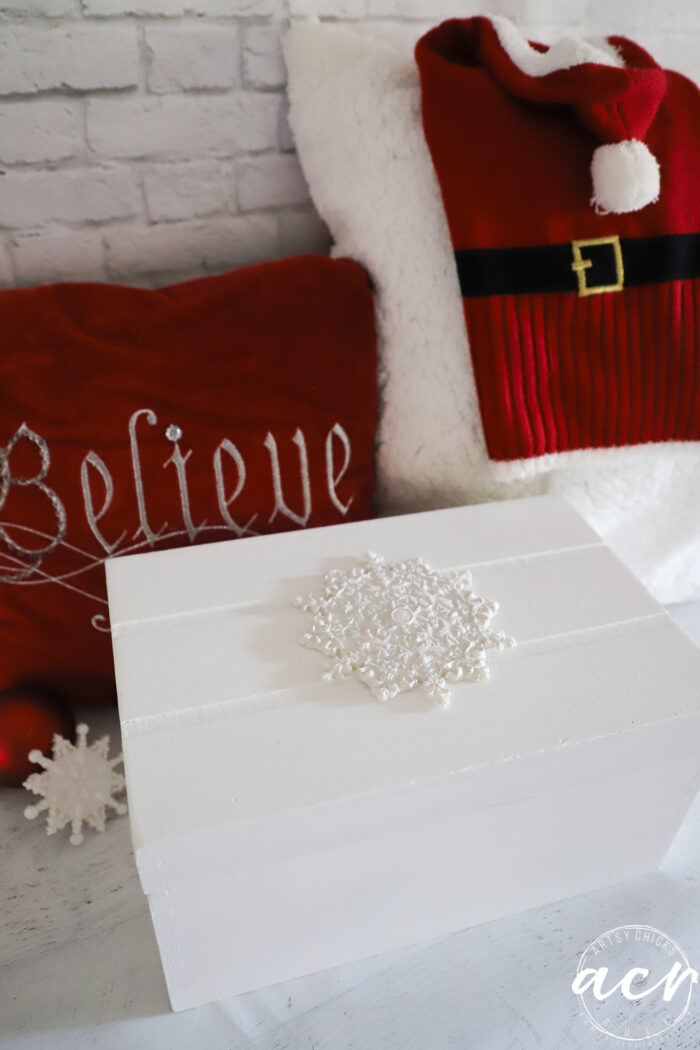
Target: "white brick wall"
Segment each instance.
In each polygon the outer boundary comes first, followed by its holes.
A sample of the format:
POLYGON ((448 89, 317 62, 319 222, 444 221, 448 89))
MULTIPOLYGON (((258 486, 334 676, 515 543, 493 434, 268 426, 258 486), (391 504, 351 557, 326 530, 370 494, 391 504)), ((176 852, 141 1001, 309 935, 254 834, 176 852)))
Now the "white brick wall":
POLYGON ((333 19, 399 21, 416 28, 453 14, 502 13, 515 18, 530 35, 546 41, 571 30, 592 35, 623 31, 648 47, 662 63, 700 79, 700 0, 450 0, 0 0, 0 287, 64 280, 111 280, 152 286, 287 254, 328 249, 327 233, 310 204, 287 124, 280 39, 290 16, 316 15, 333 19))
POLYGON ((53 90, 63 91, 69 89, 81 91, 133 88, 139 83, 138 31, 136 25, 89 25, 77 23, 58 26, 7 26, 0 29, 0 93, 5 95, 38 93, 53 90))
POLYGON ((236 28, 214 25, 182 25, 175 28, 147 25, 145 29, 145 42, 148 59, 147 85, 150 92, 161 94, 189 90, 218 89, 231 89, 239 84, 239 68, 238 33, 236 28))

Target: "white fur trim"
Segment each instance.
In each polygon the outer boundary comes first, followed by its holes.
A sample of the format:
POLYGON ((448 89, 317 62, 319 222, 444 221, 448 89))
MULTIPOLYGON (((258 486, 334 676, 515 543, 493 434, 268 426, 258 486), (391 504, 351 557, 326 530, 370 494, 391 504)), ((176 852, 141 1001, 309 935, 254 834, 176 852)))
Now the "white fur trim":
POLYGON ((618 143, 601 145, 594 151, 591 167, 593 186, 592 204, 602 213, 626 213, 639 210, 658 199, 660 191, 660 169, 657 161, 644 142, 637 140, 625 140, 618 143))
POLYGON ((396 513, 464 503, 464 480, 472 480, 482 499, 492 498, 493 484, 488 481, 488 462, 466 336, 461 297, 445 210, 422 127, 420 84, 412 48, 423 29, 413 27, 413 41, 397 48, 338 24, 295 22, 285 40, 291 127, 314 202, 335 240, 334 255, 355 257, 371 273, 376 292, 382 410, 379 423, 377 465, 378 500, 384 510, 396 513), (423 230, 428 236, 424 246, 412 239, 423 230))
POLYGON ((633 462, 654 463, 658 456, 668 456, 674 458, 691 457, 694 463, 700 461, 700 442, 665 441, 644 443, 636 445, 577 449, 521 459, 491 461, 493 477, 504 483, 515 480, 533 480, 538 477, 571 468, 575 470, 592 466, 601 466, 623 468, 633 462))
POLYGON ((423 135, 418 72, 411 50, 421 27, 409 38, 403 25, 392 46, 372 39, 376 23, 362 27, 362 34, 337 24, 295 24, 286 42, 292 129, 314 201, 335 239, 334 255, 356 257, 371 272, 377 291, 382 406, 378 439, 378 502, 382 513, 397 513, 556 491, 567 499, 663 603, 700 598, 700 443, 672 443, 566 453, 498 465, 487 458, 452 247, 439 187, 423 135))
POLYGON ((564 37, 558 40, 544 52, 536 50, 509 19, 497 15, 491 19, 502 46, 514 63, 526 74, 533 77, 541 77, 557 70, 571 68, 578 65, 590 63, 621 68, 624 64, 622 59, 612 46, 606 42, 598 45, 577 37, 564 37))

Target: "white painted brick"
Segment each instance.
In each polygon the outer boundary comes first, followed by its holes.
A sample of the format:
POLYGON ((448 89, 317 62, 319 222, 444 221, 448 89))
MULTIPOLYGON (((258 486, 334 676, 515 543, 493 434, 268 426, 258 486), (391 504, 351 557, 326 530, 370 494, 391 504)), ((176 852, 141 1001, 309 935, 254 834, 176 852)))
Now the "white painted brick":
POLYGON ((365 0, 289 0, 290 12, 294 17, 322 16, 337 18, 362 18, 366 12, 365 0))
POLYGON ((121 279, 120 283, 126 284, 130 287, 145 289, 160 289, 207 276, 206 272, 202 267, 190 268, 183 271, 171 270, 145 274, 130 274, 126 280, 121 279))
MULTIPOLYGON (((422 19, 429 25, 434 25, 447 18, 458 17, 464 18, 482 14, 503 15, 512 19, 518 24, 542 25, 550 21, 556 21, 561 24, 571 24, 581 20, 584 0, 491 0, 486 7, 482 0, 365 0, 368 17, 391 19, 400 24, 403 19, 422 19)), ((323 0, 292 0, 292 2, 315 6, 319 3, 325 6, 323 0)), ((320 14, 329 14, 325 10, 320 14)))
POLYGON ((648 29, 651 25, 656 9, 663 7, 663 0, 637 0, 612 3, 608 0, 587 0, 582 7, 583 24, 587 35, 598 34, 604 36, 618 34, 629 36, 636 40, 641 30, 648 29))
POLYGON ((121 158, 171 155, 175 157, 194 157, 204 154, 225 156, 240 152, 264 150, 276 146, 280 101, 274 96, 262 93, 241 92, 219 97, 190 97, 93 99, 88 103, 87 122, 88 143, 101 156, 121 158))
POLYGON ((144 186, 148 215, 153 222, 197 217, 232 209, 235 195, 234 165, 195 161, 191 162, 155 165, 144 172, 144 186))
MULTIPOLYGON (((652 9, 653 28, 660 30, 667 30, 673 32, 696 33, 700 32, 700 4, 695 0, 653 0, 652 9)), ((630 11, 630 25, 626 34, 634 39, 634 32, 631 26, 636 26, 636 19, 630 11)))
POLYGON ((237 169, 238 197, 240 210, 245 212, 268 207, 278 207, 306 202, 309 198, 308 188, 295 154, 266 154, 239 162, 237 169))
MULTIPOLYGON (((470 17, 487 13, 493 15, 504 15, 513 19, 519 24, 540 25, 553 21, 563 25, 571 25, 581 21, 584 8, 584 0, 491 0, 486 7, 482 0, 364 0, 367 15, 372 18, 392 19, 400 26, 402 19, 424 20, 427 25, 434 25, 447 18, 458 17, 470 17)), ((334 7, 338 6, 334 0, 291 0, 293 8, 300 8, 293 13, 315 14, 330 16, 334 7)), ((362 17, 351 10, 344 17, 362 17)), ((344 4, 354 5, 357 0, 343 0, 344 4)), ((606 0, 591 0, 595 2, 606 2, 606 0)), ((639 0, 644 4, 648 0, 639 0)))
POLYGON ((0 226, 18 229, 35 228, 51 221, 74 223, 93 221, 104 221, 137 215, 141 208, 141 197, 136 176, 131 171, 111 169, 87 169, 44 172, 6 173, 0 181, 0 226))
POLYGON ((30 93, 52 89, 83 90, 130 87, 138 84, 137 38, 135 26, 102 26, 30 27, 26 25, 0 29, 0 94, 30 93))
POLYGON ((208 271, 218 271, 253 262, 277 257, 279 253, 277 218, 273 215, 251 216, 223 219, 219 218, 200 223, 176 223, 151 226, 147 228, 116 226, 106 232, 109 270, 114 276, 128 278, 133 274, 208 271))
POLYGON ((363 32, 375 38, 387 41, 391 45, 411 54, 418 39, 436 24, 434 20, 414 19, 403 21, 395 19, 372 19, 359 24, 363 32))
POLYGON ((29 285, 62 281, 102 281, 106 279, 102 235, 97 231, 68 231, 57 234, 38 233, 17 238, 11 246, 15 264, 18 284, 29 285))
POLYGON ((658 62, 666 68, 680 72, 697 83, 700 81, 700 47, 697 35, 681 33, 665 34, 663 39, 659 40, 656 47, 650 47, 650 51, 658 62))
MULTIPOLYGON (((367 32, 403 41, 407 49, 428 27, 443 18, 484 13, 484 0, 0 0, 0 96, 66 91, 64 98, 0 98, 0 165, 71 163, 63 171, 9 170, 0 180, 0 224, 14 233, 14 247, 0 242, 0 285, 89 276, 91 268, 100 264, 102 236, 110 238, 111 277, 147 285, 194 276, 263 257, 328 249, 328 233, 311 206, 294 156, 283 91, 285 76, 279 42, 291 14, 351 21, 370 17, 367 32), (83 107, 87 108, 88 144, 84 142, 83 107), (74 92, 96 93, 86 100, 69 97, 74 92), (92 168, 96 156, 105 160, 103 168, 92 168), (268 208, 283 209, 275 214, 259 214, 268 208), (148 47, 139 48, 141 32, 148 47)), ((530 38, 550 42, 570 31, 593 36, 620 31, 645 46, 662 64, 698 78, 700 68, 700 0, 489 0, 487 11, 511 16, 530 38)))
POLYGON ((69 101, 32 101, 0 104, 0 163, 8 164, 58 161, 75 156, 83 148, 82 124, 77 104, 69 101))
POLYGON ((15 282, 9 248, 5 244, 0 244, 0 288, 9 288, 14 287, 15 282))
POLYGON ((281 49, 281 36, 278 25, 254 25, 244 31, 242 52, 244 80, 248 86, 259 88, 275 88, 283 86, 286 81, 286 70, 281 49))
POLYGON ((243 92, 232 97, 229 118, 234 124, 237 147, 240 151, 253 152, 274 148, 277 143, 281 102, 280 96, 257 92, 243 92))
POLYGON ((280 230, 280 249, 283 256, 312 253, 328 254, 331 247, 331 238, 328 230, 313 208, 309 208, 302 211, 283 213, 279 215, 280 230))
MULTIPOLYGON (((472 13, 466 0, 366 0, 367 14, 372 17, 407 18, 424 18, 436 22, 449 17, 466 17, 472 13)), ((480 12, 484 10, 482 4, 480 12)))
POLYGON ((134 15, 159 15, 178 17, 184 14, 202 15, 220 18, 243 19, 250 18, 283 17, 286 13, 286 0, 84 0, 86 14, 93 16, 134 15))
MULTIPOLYGON (((605 36, 605 26, 602 31, 593 30, 592 23, 586 23, 586 0, 527 0, 523 3, 513 4, 512 0, 495 0, 496 8, 493 13, 509 14, 507 8, 511 11, 510 17, 518 24, 529 21, 538 29, 533 40, 540 36, 543 27, 554 26, 558 28, 553 40, 574 32, 580 35, 589 36, 594 35, 605 36), (501 13, 497 10, 499 1, 504 3, 504 9, 501 13)), ((603 0, 609 10, 616 7, 609 0, 603 0)), ((633 4, 644 4, 648 0, 628 0, 633 4)), ((617 11, 623 10, 626 0, 617 5, 617 11)), ((479 8, 478 13, 482 13, 484 8, 479 8)), ((591 0, 600 4, 601 0, 591 0)))
POLYGON ((133 15, 142 16, 161 15, 173 17, 177 17, 185 14, 185 0, 83 0, 85 14, 94 17, 121 15, 133 15))
POLYGON ((278 141, 279 149, 283 151, 287 151, 295 149, 295 144, 292 131, 289 122, 289 106, 286 96, 283 96, 280 109, 278 129, 278 141))
POLYGON ((285 17, 287 5, 286 0, 185 0, 187 10, 193 13, 221 17, 249 18, 278 17, 285 17))
POLYGON ((80 14, 80 7, 79 0, 0 0, 0 14, 27 17, 37 17, 41 16, 54 17, 74 16, 80 14))
POLYGON ((233 87, 239 80, 239 63, 237 29, 220 26, 201 26, 194 24, 186 24, 179 28, 165 27, 146 27, 145 37, 150 63, 148 85, 150 91, 157 93, 191 89, 221 89, 233 87))

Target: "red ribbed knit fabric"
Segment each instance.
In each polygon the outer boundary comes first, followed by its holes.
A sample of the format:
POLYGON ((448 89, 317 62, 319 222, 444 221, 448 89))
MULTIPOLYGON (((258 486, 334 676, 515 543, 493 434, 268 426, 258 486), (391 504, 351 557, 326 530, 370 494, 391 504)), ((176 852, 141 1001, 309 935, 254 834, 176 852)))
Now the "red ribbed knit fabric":
MULTIPOLYGON (((700 232, 700 93, 692 82, 676 73, 662 71, 647 53, 625 38, 609 38, 624 60, 625 69, 588 63, 532 78, 513 63, 488 18, 445 22, 418 41, 416 56, 421 78, 424 129, 439 181, 455 250, 528 248, 610 236, 628 239, 700 232), (659 201, 627 214, 598 214, 591 204, 591 159, 596 146, 621 137, 643 139, 660 164, 661 190, 659 201)), ((689 279, 625 286, 620 290, 585 296, 570 290, 464 296, 464 307, 486 442, 491 459, 502 460, 528 458, 556 452, 664 441, 700 440, 700 350, 698 342, 700 280, 689 279)))

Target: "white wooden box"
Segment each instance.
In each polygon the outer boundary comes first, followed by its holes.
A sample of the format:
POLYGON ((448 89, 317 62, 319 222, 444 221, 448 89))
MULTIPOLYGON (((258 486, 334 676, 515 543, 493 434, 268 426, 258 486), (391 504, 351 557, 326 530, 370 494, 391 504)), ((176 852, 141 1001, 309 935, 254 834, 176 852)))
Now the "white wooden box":
POLYGON ((108 586, 132 831, 138 871, 149 901, 173 1008, 178 1010, 351 961, 635 876, 657 867, 697 789, 700 755, 700 653, 574 511, 557 498, 544 497, 427 513, 117 559, 108 563, 108 586), (476 591, 501 603, 493 626, 517 638, 518 647, 489 654, 490 680, 453 685, 451 707, 439 708, 418 689, 381 704, 355 678, 325 684, 326 657, 299 644, 310 618, 292 605, 295 596, 322 588, 324 572, 357 565, 369 549, 393 561, 421 555, 436 569, 470 566, 476 591))

